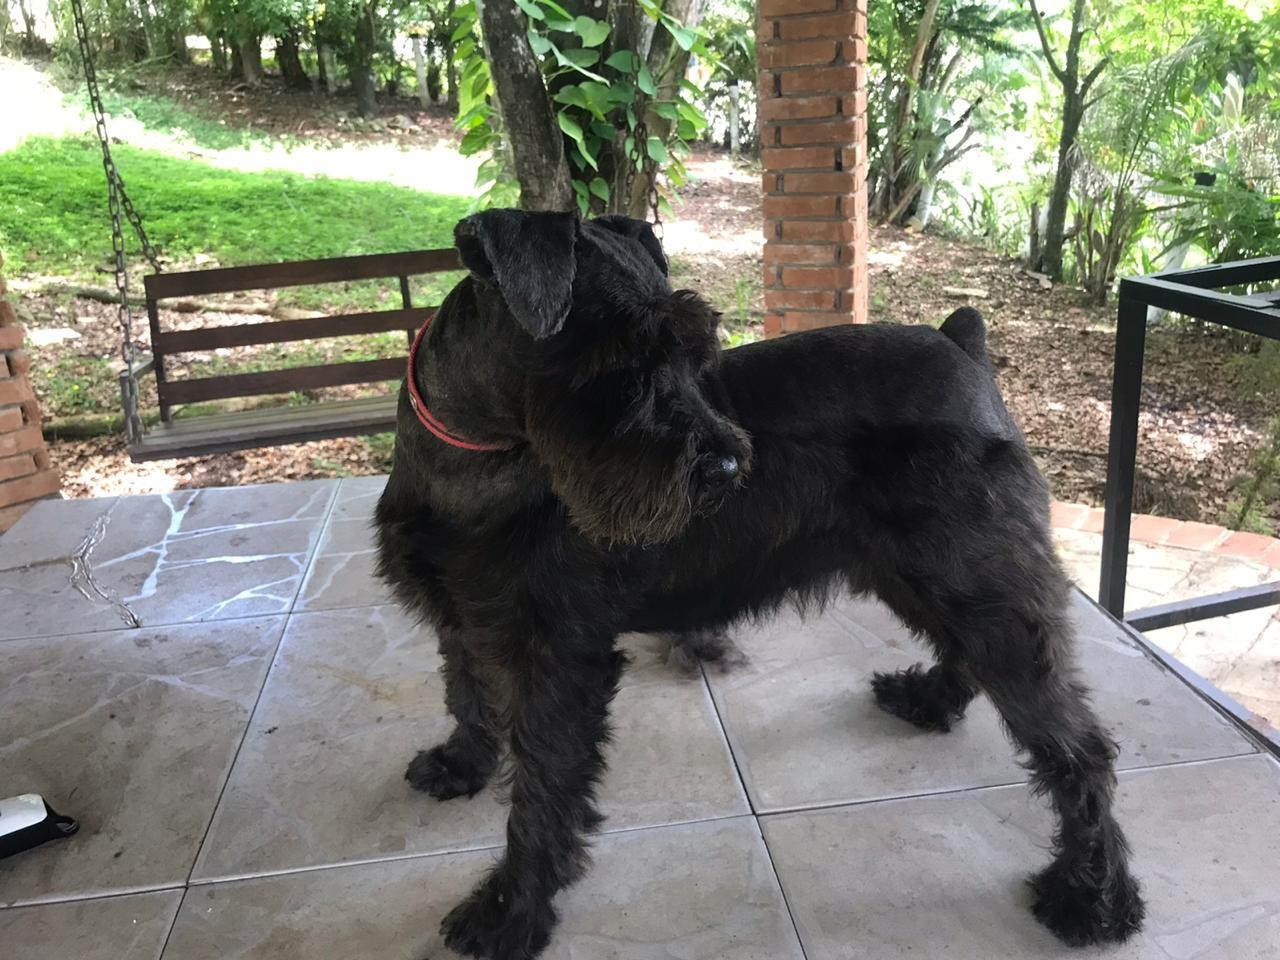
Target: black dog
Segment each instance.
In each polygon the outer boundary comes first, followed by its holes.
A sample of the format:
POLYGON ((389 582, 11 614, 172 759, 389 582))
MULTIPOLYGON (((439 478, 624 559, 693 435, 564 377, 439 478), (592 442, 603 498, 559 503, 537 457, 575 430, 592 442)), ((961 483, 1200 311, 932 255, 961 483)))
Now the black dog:
POLYGON ((493 775, 508 741, 512 763, 506 852, 490 876, 442 922, 447 945, 468 956, 505 960, 533 958, 547 943, 556 919, 553 896, 582 873, 588 859, 584 835, 602 822, 593 802, 609 731, 609 706, 625 663, 614 639, 626 630, 693 634, 695 651, 740 618, 766 614, 787 600, 812 607, 836 589, 876 595, 931 644, 937 664, 874 678, 874 694, 881 707, 921 727, 945 732, 979 690, 991 697, 1059 820, 1053 862, 1033 879, 1035 916, 1071 945, 1124 940, 1139 927, 1144 911, 1112 807, 1114 747, 1089 706, 1076 671, 1067 613, 1068 586, 1049 538, 1047 489, 994 386, 979 314, 960 310, 940 328, 848 325, 720 352, 714 312, 691 291, 671 292, 662 248, 647 224, 625 218, 493 210, 463 220, 454 234, 469 275, 450 293, 414 356, 401 398, 394 468, 376 511, 380 571, 400 600, 438 630, 454 730, 446 741, 416 756, 405 776, 437 799, 474 795, 493 775))

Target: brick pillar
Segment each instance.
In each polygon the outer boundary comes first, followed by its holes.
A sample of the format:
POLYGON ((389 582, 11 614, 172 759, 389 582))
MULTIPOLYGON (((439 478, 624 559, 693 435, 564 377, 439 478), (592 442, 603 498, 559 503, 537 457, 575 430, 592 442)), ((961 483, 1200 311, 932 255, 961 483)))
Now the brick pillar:
POLYGON ((763 165, 765 329, 768 336, 842 323, 867 321, 866 54, 867 0, 759 0, 757 25, 759 69, 758 96, 763 165))
POLYGON ((23 349, 24 331, 18 323, 12 306, 5 298, 6 286, 0 276, 0 533, 8 529, 37 499, 56 493, 61 485, 58 475, 51 467, 41 431, 41 419, 34 395, 27 378, 29 361, 23 349))

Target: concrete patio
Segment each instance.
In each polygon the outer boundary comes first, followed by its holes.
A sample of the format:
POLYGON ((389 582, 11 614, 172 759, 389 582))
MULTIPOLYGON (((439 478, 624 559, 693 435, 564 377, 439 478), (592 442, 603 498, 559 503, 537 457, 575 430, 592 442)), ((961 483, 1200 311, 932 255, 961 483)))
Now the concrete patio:
MULTIPOLYGON (((104 500, 42 502, 0 540, 0 797, 33 790, 83 823, 79 835, 0 862, 0 956, 17 960, 329 960, 417 960, 448 957, 435 932, 440 918, 493 861, 504 812, 493 793, 441 805, 411 791, 400 776, 409 757, 447 732, 434 638, 408 624, 372 580, 368 518, 383 481, 364 478, 104 500)), ((981 699, 951 735, 925 735, 873 709, 867 688, 871 672, 916 662, 924 653, 880 606, 851 598, 806 625, 787 615, 738 636, 751 661, 727 674, 686 680, 667 666, 665 645, 649 636, 626 639, 635 660, 615 705, 617 738, 603 796, 608 818, 589 877, 561 899, 562 924, 546 956, 560 960, 748 960, 1078 958, 1032 921, 1022 880, 1045 862, 1052 824, 1043 803, 1031 797, 991 706, 981 699)), ((1280 764, 1081 596, 1073 609, 1097 706, 1122 746, 1119 806, 1149 903, 1147 928, 1137 940, 1101 955, 1121 959, 1273 960, 1280 955, 1280 764)))

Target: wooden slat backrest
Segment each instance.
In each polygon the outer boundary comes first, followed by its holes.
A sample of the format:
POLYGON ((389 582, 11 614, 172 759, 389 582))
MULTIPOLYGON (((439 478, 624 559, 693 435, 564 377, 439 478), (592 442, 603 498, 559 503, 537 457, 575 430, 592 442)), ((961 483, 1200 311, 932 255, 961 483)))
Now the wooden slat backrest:
POLYGON ((408 277, 463 268, 455 249, 429 250, 148 275, 144 278, 161 417, 168 421, 172 405, 351 384, 370 383, 402 377, 412 333, 427 320, 435 308, 410 306, 408 277), (402 301, 401 309, 290 320, 216 326, 176 331, 161 331, 159 321, 159 301, 180 297, 351 281, 399 278, 402 301), (380 360, 358 361, 171 381, 167 379, 164 360, 169 354, 393 331, 406 330, 405 356, 380 360))
POLYGON ((407 276, 462 269, 457 250, 450 248, 407 252, 220 268, 198 271, 152 274, 143 279, 148 299, 158 300, 215 293, 284 288, 294 286, 407 276))
POLYGON ((359 361, 176 381, 167 383, 167 398, 170 403, 179 404, 226 398, 253 396, 351 384, 367 383, 400 378, 405 374, 405 360, 400 358, 359 361))
POLYGON ((159 334, 156 350, 164 354, 209 350, 229 347, 291 342, 340 336, 417 329, 433 311, 423 307, 301 319, 242 324, 166 332, 159 334))

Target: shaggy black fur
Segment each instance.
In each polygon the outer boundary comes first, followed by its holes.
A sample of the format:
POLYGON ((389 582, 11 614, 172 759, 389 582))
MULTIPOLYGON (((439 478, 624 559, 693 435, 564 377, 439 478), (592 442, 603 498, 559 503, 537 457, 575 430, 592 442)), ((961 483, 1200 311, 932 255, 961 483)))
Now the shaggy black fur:
POLYGON ((1068 587, 1049 538, 1047 489, 995 388, 977 312, 960 310, 939 329, 849 325, 720 352, 714 311, 689 291, 671 292, 661 248, 647 224, 623 218, 491 211, 460 222, 455 236, 470 274, 444 301, 413 373, 434 414, 458 434, 512 445, 506 452, 472 453, 443 444, 420 427, 402 390, 394 469, 376 512, 381 572, 403 604, 434 625, 440 637, 454 733, 409 764, 408 781, 440 799, 473 794, 491 778, 508 743, 513 763, 506 854, 482 884, 444 919, 446 942, 461 954, 493 960, 527 960, 546 946, 556 919, 553 899, 587 864, 584 835, 600 824, 593 793, 603 773, 610 707, 624 664, 614 638, 631 629, 681 635, 684 654, 717 651, 727 626, 790 601, 811 606, 842 589, 877 595, 933 648, 937 665, 875 678, 879 705, 923 728, 947 731, 979 690, 991 697, 1059 820, 1053 862, 1032 881, 1035 915, 1068 944, 1124 940, 1140 926, 1144 910, 1112 809, 1114 749, 1078 681, 1067 614, 1068 587))

